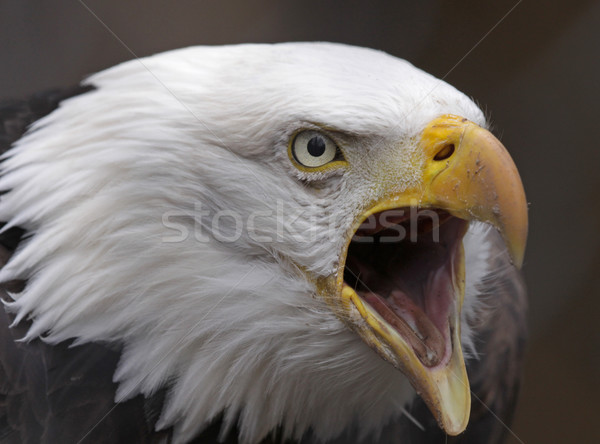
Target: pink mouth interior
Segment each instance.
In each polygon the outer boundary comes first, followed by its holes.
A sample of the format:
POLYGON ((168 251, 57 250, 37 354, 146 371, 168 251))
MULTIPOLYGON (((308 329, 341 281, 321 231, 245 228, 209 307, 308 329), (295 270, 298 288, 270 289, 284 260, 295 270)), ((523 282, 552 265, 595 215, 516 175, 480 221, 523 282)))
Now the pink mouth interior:
POLYGON ((362 300, 373 308, 390 326, 394 328, 413 349, 420 361, 428 368, 447 365, 452 353, 451 332, 451 318, 454 314, 456 297, 454 287, 456 253, 464 234, 467 222, 439 210, 427 210, 421 213, 410 213, 410 209, 386 211, 376 214, 361 225, 349 246, 344 273, 345 284, 353 288, 362 300))

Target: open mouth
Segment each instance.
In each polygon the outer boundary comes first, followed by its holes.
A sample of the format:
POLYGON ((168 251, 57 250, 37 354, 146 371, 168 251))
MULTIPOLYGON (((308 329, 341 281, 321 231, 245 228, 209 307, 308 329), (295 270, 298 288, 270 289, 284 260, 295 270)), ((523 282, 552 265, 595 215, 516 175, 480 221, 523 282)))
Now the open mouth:
POLYGON ((465 253, 462 242, 470 221, 485 222, 499 231, 515 267, 521 268, 527 234, 527 202, 517 170, 504 146, 488 131, 460 116, 444 115, 431 121, 424 129, 418 142, 418 176, 411 186, 400 189, 395 174, 375 176, 375 199, 370 195, 364 203, 369 205, 362 214, 346 214, 355 219, 351 230, 346 232, 337 267, 332 273, 314 278, 316 292, 341 320, 381 357, 404 375, 448 435, 457 435, 466 429, 471 409, 471 392, 461 342, 461 315, 465 294, 465 253))
POLYGON ((421 363, 428 368, 442 367, 447 365, 451 357, 453 348, 452 339, 459 308, 462 301, 457 301, 457 279, 463 279, 459 272, 462 268, 458 262, 462 256, 462 239, 469 223, 442 210, 430 209, 417 209, 413 207, 387 210, 372 214, 359 226, 348 247, 344 271, 344 287, 351 287, 361 300, 379 315, 410 346, 421 363))

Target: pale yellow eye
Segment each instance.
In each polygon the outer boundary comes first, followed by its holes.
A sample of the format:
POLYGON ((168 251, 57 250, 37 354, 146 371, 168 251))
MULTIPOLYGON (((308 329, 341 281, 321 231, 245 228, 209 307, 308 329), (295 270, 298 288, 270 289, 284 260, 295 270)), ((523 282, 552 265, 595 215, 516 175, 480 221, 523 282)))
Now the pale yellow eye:
POLYGON ((335 160, 339 157, 339 151, 335 143, 327 136, 316 131, 309 130, 301 132, 297 134, 292 144, 291 150, 295 161, 302 166, 309 168, 316 168, 321 167, 335 160))

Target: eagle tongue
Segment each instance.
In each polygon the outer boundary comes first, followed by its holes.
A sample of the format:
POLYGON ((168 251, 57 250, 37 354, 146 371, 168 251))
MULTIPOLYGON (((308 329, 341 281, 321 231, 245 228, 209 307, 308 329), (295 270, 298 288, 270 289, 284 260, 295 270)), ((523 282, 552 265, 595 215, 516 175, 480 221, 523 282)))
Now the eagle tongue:
POLYGON ((361 292, 360 296, 375 310, 410 344, 419 360, 427 367, 435 367, 443 360, 446 348, 444 337, 427 315, 408 295, 400 290, 393 290, 387 300, 373 292, 361 292))

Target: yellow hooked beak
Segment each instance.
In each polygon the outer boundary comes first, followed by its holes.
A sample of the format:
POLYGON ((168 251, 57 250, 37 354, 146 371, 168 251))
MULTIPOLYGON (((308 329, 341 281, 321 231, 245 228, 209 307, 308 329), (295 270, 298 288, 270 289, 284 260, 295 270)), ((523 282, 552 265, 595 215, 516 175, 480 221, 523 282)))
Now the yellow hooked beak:
MULTIPOLYGON (((479 221, 492 224, 502 235, 514 265, 520 268, 523 261, 527 232, 527 206, 524 191, 517 169, 505 148, 490 132, 463 118, 445 114, 429 123, 420 137, 420 154, 425 156, 421 173, 422 179, 418 185, 401 193, 393 192, 371 206, 356 219, 340 257, 340 264, 337 274, 318 281, 318 291, 341 318, 384 358, 403 372, 426 403, 442 428, 450 435, 460 434, 466 428, 470 413, 471 395, 460 340, 460 316, 464 295, 465 272, 462 240, 467 228, 466 221, 479 221), (365 299, 365 295, 344 281, 344 271, 352 237, 368 217, 390 210, 415 207, 430 208, 449 213, 461 226, 455 230, 457 239, 452 248, 448 306, 443 326, 437 329, 443 332, 437 339, 424 338, 418 327, 409 328, 406 322, 392 319, 394 315, 386 312, 384 298, 365 299), (444 342, 436 348, 446 357, 432 360, 427 356, 429 345, 444 342)), ((443 322, 438 320, 437 327, 443 322)))
POLYGON ((456 116, 446 115, 432 121, 422 133, 421 146, 429 161, 424 172, 424 185, 422 200, 432 206, 445 209, 455 216, 468 220, 475 220, 490 223, 502 234, 514 264, 519 268, 522 266, 526 243, 528 225, 527 206, 523 185, 516 167, 505 147, 490 132, 467 120, 456 116))

